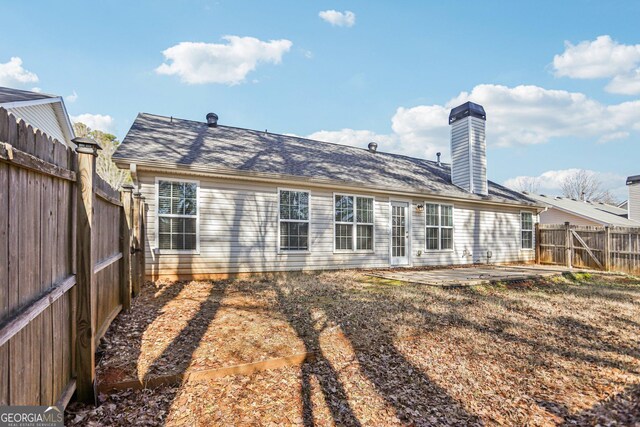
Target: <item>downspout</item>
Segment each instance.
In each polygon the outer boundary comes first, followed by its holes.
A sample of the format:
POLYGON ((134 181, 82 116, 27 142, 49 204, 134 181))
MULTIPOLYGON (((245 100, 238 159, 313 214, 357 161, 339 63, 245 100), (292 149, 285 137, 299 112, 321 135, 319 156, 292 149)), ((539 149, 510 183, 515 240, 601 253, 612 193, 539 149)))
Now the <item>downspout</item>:
POLYGON ((468 118, 468 137, 469 139, 468 150, 469 166, 470 192, 475 194, 474 189, 474 182, 473 169, 472 146, 473 141, 472 134, 472 129, 471 122, 472 118, 470 115, 468 118))

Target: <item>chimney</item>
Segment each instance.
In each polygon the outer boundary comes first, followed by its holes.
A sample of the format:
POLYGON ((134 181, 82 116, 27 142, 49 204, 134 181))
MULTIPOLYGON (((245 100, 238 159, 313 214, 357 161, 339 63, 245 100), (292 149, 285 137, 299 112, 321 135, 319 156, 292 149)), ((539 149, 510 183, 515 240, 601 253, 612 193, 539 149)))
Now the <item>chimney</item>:
POLYGON ((635 175, 627 178, 626 184, 628 187, 628 200, 627 204, 628 214, 628 218, 640 222, 640 175, 635 175))
POLYGON ((375 153, 377 150, 378 144, 375 142, 370 142, 368 145, 368 150, 373 153, 375 153))
POLYGON ((471 102, 467 102, 452 109, 448 121, 451 126, 451 177, 452 183, 471 193, 482 195, 488 195, 488 189, 486 167, 486 149, 485 132, 486 114, 484 109, 481 105, 471 102))
POLYGON ((207 123, 209 127, 217 127, 218 115, 212 112, 211 112, 206 115, 206 117, 207 123))

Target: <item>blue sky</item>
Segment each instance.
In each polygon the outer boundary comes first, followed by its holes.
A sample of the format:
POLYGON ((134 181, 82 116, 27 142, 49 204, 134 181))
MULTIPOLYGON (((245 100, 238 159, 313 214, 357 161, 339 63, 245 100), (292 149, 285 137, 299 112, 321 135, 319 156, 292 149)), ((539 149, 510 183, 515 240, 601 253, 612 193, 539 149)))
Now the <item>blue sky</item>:
POLYGON ((307 136, 364 147, 369 140, 378 140, 379 149, 433 159, 438 150, 448 159, 447 111, 455 104, 471 99, 484 105, 488 115, 487 128, 489 179, 505 183, 519 176, 539 177, 540 191, 557 193, 559 180, 572 168, 592 169, 622 199, 625 191, 624 176, 640 173, 640 33, 637 29, 640 2, 564 1, 508 2, 392 2, 370 1, 323 2, 191 1, 3 2, 3 34, 0 40, 0 84, 27 89, 35 88, 65 96, 70 114, 123 137, 139 111, 204 121, 207 111, 217 112, 222 124, 307 136))

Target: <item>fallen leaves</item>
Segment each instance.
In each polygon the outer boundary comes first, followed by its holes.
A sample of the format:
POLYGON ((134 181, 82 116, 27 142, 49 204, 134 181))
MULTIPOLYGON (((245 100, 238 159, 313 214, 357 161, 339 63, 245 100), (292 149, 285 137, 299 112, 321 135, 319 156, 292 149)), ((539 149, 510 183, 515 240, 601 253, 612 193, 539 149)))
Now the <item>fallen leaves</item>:
POLYGON ((71 425, 299 425, 303 424, 420 425, 553 425, 561 423, 580 425, 636 425, 640 420, 640 355, 640 282, 623 277, 595 276, 578 280, 529 281, 521 286, 489 286, 451 290, 373 280, 355 271, 292 275, 273 280, 147 283, 130 311, 117 318, 100 347, 98 373, 101 382, 248 363, 310 350, 320 354, 314 362, 247 375, 230 376, 206 381, 190 381, 179 386, 101 395, 97 409, 74 403, 67 410, 66 422, 71 425))

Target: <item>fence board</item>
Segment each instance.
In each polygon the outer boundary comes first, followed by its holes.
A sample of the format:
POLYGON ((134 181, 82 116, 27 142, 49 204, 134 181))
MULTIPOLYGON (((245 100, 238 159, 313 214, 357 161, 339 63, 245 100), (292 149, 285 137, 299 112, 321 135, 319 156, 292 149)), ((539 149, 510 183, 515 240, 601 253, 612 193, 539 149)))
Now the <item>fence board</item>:
MULTIPOLYGON (((60 401, 66 405, 81 379, 76 380, 77 312, 76 258, 77 155, 72 149, 10 114, 0 106, 0 199, 4 201, 0 205, 0 405, 50 405, 60 401)), ((92 314, 100 313, 91 324, 102 335, 127 300, 122 289, 127 289, 130 271, 122 272, 131 241, 130 228, 121 226, 126 220, 120 193, 95 175, 96 185, 90 189, 96 207, 91 236, 99 256, 90 260, 89 274, 96 285, 90 290, 92 314)))
POLYGON ((538 242, 540 254, 540 263, 566 265, 566 255, 563 255, 568 245, 571 246, 571 263, 573 267, 608 270, 632 274, 640 274, 640 228, 620 227, 576 226, 569 226, 576 235, 571 234, 570 242, 564 236, 564 225, 557 225, 539 225, 540 233, 540 238, 538 242), (589 249, 583 247, 580 240, 584 242, 589 249))

